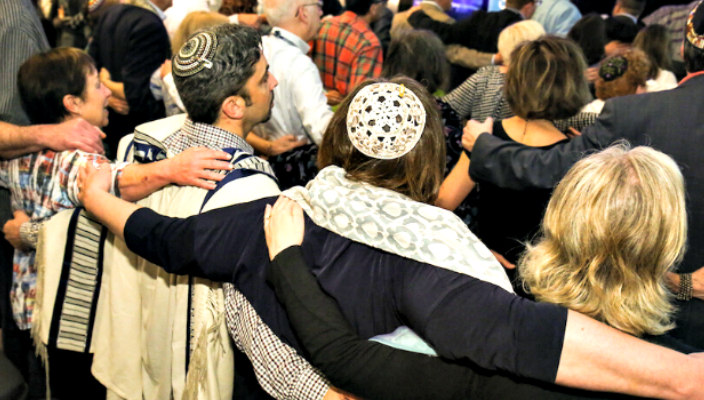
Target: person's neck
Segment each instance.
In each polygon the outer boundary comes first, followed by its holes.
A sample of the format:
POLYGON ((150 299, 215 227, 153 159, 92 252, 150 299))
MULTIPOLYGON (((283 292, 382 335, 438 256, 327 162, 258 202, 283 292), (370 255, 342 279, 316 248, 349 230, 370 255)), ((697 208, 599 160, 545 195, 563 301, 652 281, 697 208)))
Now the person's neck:
POLYGON ((240 137, 244 139, 246 136, 245 132, 249 132, 253 126, 246 127, 243 121, 238 120, 225 119, 221 118, 212 125, 216 127, 231 133, 240 137))
POLYGON ((294 21, 287 21, 283 22, 276 26, 277 27, 291 33, 306 42, 313 38, 307 38, 308 32, 308 27, 301 23, 294 21))

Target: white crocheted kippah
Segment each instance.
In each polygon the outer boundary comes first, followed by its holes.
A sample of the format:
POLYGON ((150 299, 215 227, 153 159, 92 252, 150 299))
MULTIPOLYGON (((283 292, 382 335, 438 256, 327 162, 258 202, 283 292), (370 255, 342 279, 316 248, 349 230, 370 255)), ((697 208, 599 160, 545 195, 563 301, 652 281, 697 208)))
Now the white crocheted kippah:
POLYGON ((370 157, 380 159, 393 159, 401 157, 413 149, 421 137, 426 121, 426 112, 419 98, 409 89, 403 85, 387 82, 370 84, 359 91, 350 104, 347 115, 347 133, 353 145, 362 153, 370 157))
POLYGON ((218 42, 215 33, 208 31, 203 31, 193 35, 189 39, 181 48, 177 54, 173 57, 172 64, 172 71, 174 75, 181 77, 185 77, 193 75, 201 71, 206 68, 210 69, 213 66, 212 59, 215 54, 218 42))

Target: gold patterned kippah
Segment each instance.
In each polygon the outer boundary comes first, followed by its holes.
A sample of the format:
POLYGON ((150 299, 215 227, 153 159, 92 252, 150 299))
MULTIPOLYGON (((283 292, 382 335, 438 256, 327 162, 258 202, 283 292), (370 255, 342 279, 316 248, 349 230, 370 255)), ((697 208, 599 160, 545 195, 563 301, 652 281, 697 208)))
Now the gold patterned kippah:
POLYGON ((702 1, 700 1, 689 14, 686 25, 686 39, 694 46, 700 49, 704 49, 704 7, 702 7, 702 1))
POLYGON ((426 111, 418 97, 412 91, 403 85, 387 82, 370 84, 359 91, 351 102, 347 115, 347 133, 353 145, 362 153, 370 157, 380 159, 393 159, 401 157, 413 149, 422 135, 426 121, 426 111))
POLYGON ((207 31, 203 31, 195 34, 182 46, 177 55, 174 56, 172 62, 172 70, 174 75, 181 77, 187 77, 196 74, 206 68, 209 69, 213 66, 212 60, 217 47, 217 37, 213 32, 207 31))

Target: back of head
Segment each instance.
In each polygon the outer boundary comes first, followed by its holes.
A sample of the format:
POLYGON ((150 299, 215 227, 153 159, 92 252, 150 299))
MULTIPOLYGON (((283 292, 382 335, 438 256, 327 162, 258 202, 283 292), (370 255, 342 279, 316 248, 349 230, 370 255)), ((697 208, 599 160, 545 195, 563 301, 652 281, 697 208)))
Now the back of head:
POLYGON ((95 70, 94 61, 89 55, 79 49, 68 47, 60 47, 32 56, 21 65, 17 76, 19 92, 23 107, 32 124, 56 123, 60 122, 66 117, 70 115, 63 102, 64 96, 71 95, 82 97, 86 86, 86 76, 91 70, 95 70))
POLYGON ((632 21, 628 16, 613 16, 606 19, 606 33, 607 41, 616 41, 627 44, 631 44, 634 40, 639 30, 638 25, 632 21))
POLYGON ((360 16, 363 16, 367 14, 375 0, 347 0, 345 4, 346 10, 351 11, 360 16))
POLYGON ((319 168, 335 165, 344 169, 348 178, 398 192, 416 201, 433 204, 444 176, 445 154, 445 142, 442 123, 433 96, 420 84, 408 78, 398 77, 389 81, 369 80, 360 83, 343 101, 333 116, 324 135, 318 154, 317 162, 319 168), (379 86, 390 86, 395 93, 391 95, 373 96, 366 92, 379 86), (370 130, 381 130, 392 137, 385 137, 373 134, 370 130), (370 140, 361 145, 354 138, 354 134, 370 140), (398 154, 392 157, 380 153, 390 149, 398 154), (416 122, 421 118, 425 121, 422 126, 416 122), (383 140, 395 142, 391 146, 383 140), (388 81, 392 85, 383 85, 388 81))
POLYGON ((592 65, 597 63, 603 58, 605 53, 604 48, 608 41, 606 35, 606 23, 600 15, 596 14, 589 14, 582 17, 570 30, 567 36, 578 44, 585 56, 588 65, 592 65))
POLYGON ((626 145, 617 145, 583 159, 574 165, 556 188, 546 210, 539 241, 528 249, 519 263, 519 271, 531 293, 540 301, 559 304, 583 313, 623 331, 638 336, 645 334, 659 335, 672 328, 671 315, 674 310, 665 281, 665 273, 680 261, 684 253, 687 226, 683 178, 675 162, 667 155, 648 147, 636 147, 630 151, 626 145))
POLYGON ((657 24, 647 26, 640 31, 633 42, 634 47, 643 51, 647 56, 651 64, 649 75, 649 79, 654 79, 657 77, 659 70, 670 70, 672 67, 672 62, 670 50, 670 35, 665 27, 657 24))
POLYGON ((507 101, 512 111, 518 116, 525 119, 564 119, 574 115, 592 98, 584 74, 586 66, 582 53, 575 43, 570 40, 554 36, 546 36, 536 40, 520 44, 513 52, 506 76, 505 93, 507 101))
POLYGON ((449 65, 445 56, 444 43, 433 33, 426 30, 403 30, 393 37, 384 59, 382 76, 390 78, 399 75, 404 75, 421 83, 432 93, 439 89, 444 90, 449 76, 449 65))
POLYGON ((530 41, 538 39, 540 36, 545 35, 545 31, 543 27, 539 22, 532 20, 523 20, 507 27, 502 30, 498 38, 498 50, 506 65, 510 64, 510 55, 517 45, 525 41, 530 41))
POLYGON ((686 22, 685 29, 685 35, 683 49, 685 66, 688 73, 700 72, 704 70, 704 7, 701 1, 690 13, 686 22))
POLYGON ((294 17, 300 2, 299 0, 262 0, 263 12, 271 26, 279 26, 281 22, 294 17))
POLYGON ((635 94, 639 86, 644 87, 649 76, 650 68, 651 65, 645 53, 637 49, 629 49, 622 54, 606 58, 600 65, 598 76, 595 82, 596 93, 597 99, 606 100, 615 97, 630 95, 635 94))
POLYGON ((241 25, 223 24, 194 34, 172 58, 172 69, 175 83, 189 117, 195 122, 211 124, 217 120, 223 102, 230 96, 239 95, 248 100, 248 95, 243 90, 244 85, 254 72, 255 65, 261 57, 261 36, 255 29, 241 25))
POLYGON ((617 0, 616 4, 620 7, 622 11, 638 18, 644 10, 646 6, 646 0, 617 0))
POLYGON ((194 11, 187 14, 174 34, 171 43, 172 49, 180 49, 190 36, 199 30, 222 24, 228 23, 229 19, 225 16, 218 13, 206 11, 194 11))

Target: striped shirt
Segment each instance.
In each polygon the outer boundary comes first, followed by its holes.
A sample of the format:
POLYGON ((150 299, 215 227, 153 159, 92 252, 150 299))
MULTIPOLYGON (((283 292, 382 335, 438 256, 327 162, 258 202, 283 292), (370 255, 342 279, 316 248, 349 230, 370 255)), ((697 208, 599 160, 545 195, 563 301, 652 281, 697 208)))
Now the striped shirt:
POLYGON ((0 115, 0 121, 21 125, 29 125, 29 120, 22 108, 17 87, 17 75, 20 65, 34 54, 50 49, 36 10, 29 0, 1 0, 0 5, 0 54, 2 54, 2 69, 0 69, 0 115))
POLYGON ((324 88, 338 90, 343 96, 348 93, 360 82, 366 79, 380 77, 383 59, 381 45, 378 39, 369 26, 364 20, 351 11, 347 11, 340 15, 323 20, 312 50, 312 57, 321 74, 324 88))

